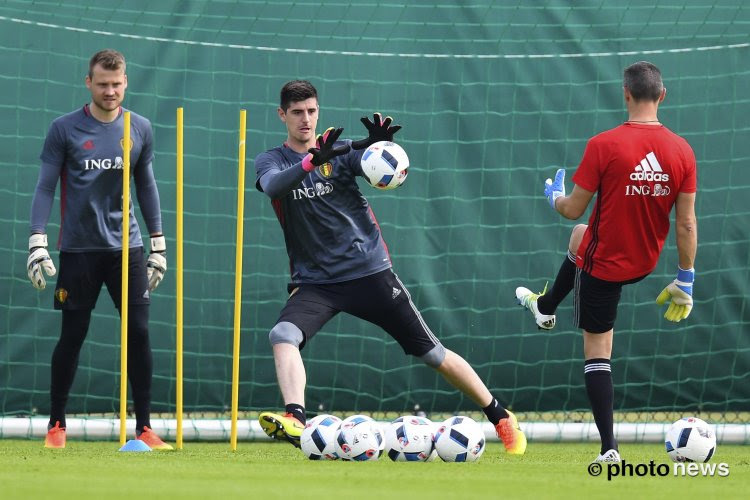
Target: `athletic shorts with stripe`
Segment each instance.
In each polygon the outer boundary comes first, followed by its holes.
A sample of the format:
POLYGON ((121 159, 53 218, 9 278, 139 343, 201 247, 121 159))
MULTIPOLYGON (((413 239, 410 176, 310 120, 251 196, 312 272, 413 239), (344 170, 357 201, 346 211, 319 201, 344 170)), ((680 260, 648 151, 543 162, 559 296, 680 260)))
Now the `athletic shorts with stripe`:
POLYGON ((604 333, 613 329, 623 286, 641 281, 646 275, 626 281, 615 282, 602 280, 593 276, 577 267, 574 285, 575 294, 574 303, 574 322, 576 326, 590 333, 604 333))
POLYGON ((289 284, 290 296, 277 322, 289 322, 297 326, 303 333, 305 337, 300 349, 331 319, 340 312, 345 312, 379 326, 398 342, 407 355, 422 356, 441 343, 427 325, 411 299, 408 291, 395 273, 388 269, 372 275, 348 281, 330 284, 289 284))
MULTIPOLYGON (((116 308, 120 309, 122 266, 121 251, 60 252, 59 261, 60 274, 57 280, 54 298, 54 309, 74 310, 94 309, 103 284, 105 284, 116 308)), ((148 290, 147 270, 145 262, 143 246, 129 249, 129 269, 128 288, 129 304, 150 304, 150 298, 148 290)))

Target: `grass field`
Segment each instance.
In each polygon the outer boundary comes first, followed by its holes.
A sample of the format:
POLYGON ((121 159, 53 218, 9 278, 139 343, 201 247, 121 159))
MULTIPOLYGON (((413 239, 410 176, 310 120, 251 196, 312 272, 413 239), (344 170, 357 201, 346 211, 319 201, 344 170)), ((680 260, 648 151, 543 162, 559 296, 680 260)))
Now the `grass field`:
POLYGON ((285 443, 239 443, 237 452, 230 451, 228 443, 187 443, 180 452, 117 453, 118 443, 69 441, 66 450, 46 450, 40 441, 0 440, 0 498, 5 500, 46 498, 65 499, 167 498, 174 499, 245 498, 261 499, 356 498, 463 499, 484 498, 605 498, 609 499, 674 498, 746 498, 750 487, 750 446, 720 445, 711 463, 729 463, 730 474, 726 477, 674 477, 663 446, 656 444, 624 444, 620 449, 628 464, 669 463, 669 476, 616 477, 608 482, 606 465, 600 477, 592 477, 587 469, 597 446, 590 443, 531 443, 525 457, 505 456, 499 443, 491 443, 479 462, 470 464, 426 463, 394 463, 384 457, 378 463, 310 462, 295 449, 285 443))

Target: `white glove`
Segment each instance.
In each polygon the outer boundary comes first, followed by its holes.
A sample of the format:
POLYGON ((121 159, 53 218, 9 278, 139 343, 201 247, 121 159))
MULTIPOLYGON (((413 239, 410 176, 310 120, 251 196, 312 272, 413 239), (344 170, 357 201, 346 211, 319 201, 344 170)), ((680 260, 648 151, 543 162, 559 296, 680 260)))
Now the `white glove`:
POLYGON ((29 242, 29 247, 30 253, 27 262, 27 270, 28 276, 33 286, 39 290, 43 290, 46 286, 46 282, 42 270, 49 276, 54 276, 56 273, 56 269, 47 250, 47 235, 38 233, 30 235, 29 242))
POLYGON ((159 285, 167 269, 166 252, 166 244, 164 236, 160 234, 155 236, 151 236, 150 242, 151 252, 148 258, 147 265, 148 288, 151 292, 159 285))

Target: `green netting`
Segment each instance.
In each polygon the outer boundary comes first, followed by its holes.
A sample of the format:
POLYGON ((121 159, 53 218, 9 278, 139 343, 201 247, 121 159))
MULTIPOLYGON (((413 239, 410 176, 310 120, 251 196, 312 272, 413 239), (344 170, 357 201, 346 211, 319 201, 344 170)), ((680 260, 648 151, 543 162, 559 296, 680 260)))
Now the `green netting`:
MULTIPOLYGON (((49 360, 59 333, 60 314, 52 310, 52 285, 40 294, 27 283, 25 267, 29 209, 39 167, 38 157, 50 120, 88 102, 83 80, 90 55, 99 48, 116 47, 128 58, 129 89, 126 105, 153 121, 156 161, 170 261, 174 265, 175 205, 175 108, 185 107, 185 411, 222 413, 230 406, 238 109, 248 109, 248 179, 246 193, 240 410, 250 411, 281 406, 267 334, 285 300, 288 267, 280 228, 267 198, 255 191, 253 156, 284 141, 286 131, 275 114, 279 87, 290 78, 310 78, 321 93, 321 127, 345 126, 345 135, 361 136, 359 117, 380 109, 405 127, 398 137, 413 163, 407 184, 393 193, 363 187, 379 220, 397 270, 429 324, 447 346, 466 357, 501 400, 521 411, 577 411, 589 408, 583 387, 581 335, 572 326, 572 299, 562 304, 555 333, 537 332, 530 317, 515 305, 513 290, 520 284, 539 290, 557 272, 573 224, 552 213, 541 194, 543 181, 562 165, 572 174, 589 136, 624 121, 620 71, 630 63, 647 58, 662 68, 668 93, 659 118, 691 143, 699 163, 699 248, 694 310, 686 324, 668 324, 652 301, 673 275, 678 261, 672 236, 652 277, 625 289, 616 326, 613 368, 617 410, 740 412, 750 407, 750 310, 745 289, 750 280, 747 224, 750 219, 750 121, 750 9, 740 0, 581 2, 457 2, 442 0, 414 3, 290 1, 0 1, 0 231, 0 361, 0 415, 48 412, 49 360)), ((469 411, 475 407, 421 363, 404 357, 397 344, 373 326, 340 315, 302 352, 308 369, 307 407, 375 412, 408 410, 417 405, 430 412, 469 411)), ((119 392, 119 322, 110 300, 103 291, 83 351, 69 406, 70 413, 117 412, 119 392)), ((175 281, 172 269, 153 297, 151 329, 155 364, 154 411, 174 410, 175 373, 174 338, 175 281)), ((48 230, 53 242, 60 225, 57 201, 48 230)))

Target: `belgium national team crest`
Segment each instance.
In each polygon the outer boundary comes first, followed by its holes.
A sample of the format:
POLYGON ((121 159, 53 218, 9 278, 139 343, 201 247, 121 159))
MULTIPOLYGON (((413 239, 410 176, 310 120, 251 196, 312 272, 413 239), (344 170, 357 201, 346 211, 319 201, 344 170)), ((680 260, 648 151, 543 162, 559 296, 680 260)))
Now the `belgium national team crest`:
POLYGON ((59 303, 64 304, 68 296, 68 291, 63 288, 59 288, 55 290, 55 297, 59 303))
POLYGON ((330 178, 333 172, 333 165, 329 161, 318 167, 319 172, 322 176, 326 178, 330 178))
MULTIPOLYGON (((120 145, 123 150, 124 150, 124 137, 121 137, 120 141, 120 145)), ((130 140, 130 149, 132 150, 134 144, 132 138, 130 140)))

